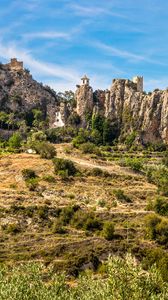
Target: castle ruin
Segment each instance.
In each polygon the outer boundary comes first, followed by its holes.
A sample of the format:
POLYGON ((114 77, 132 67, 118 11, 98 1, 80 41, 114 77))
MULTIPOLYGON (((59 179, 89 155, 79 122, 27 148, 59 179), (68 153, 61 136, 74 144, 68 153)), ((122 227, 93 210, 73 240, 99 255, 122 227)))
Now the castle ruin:
POLYGON ((136 77, 133 77, 132 81, 137 85, 137 92, 143 92, 143 77, 138 76, 134 76, 136 77))
POLYGON ((13 71, 22 71, 23 69, 23 62, 22 61, 18 61, 17 58, 11 58, 11 59, 10 63, 7 64, 7 68, 8 67, 13 71))

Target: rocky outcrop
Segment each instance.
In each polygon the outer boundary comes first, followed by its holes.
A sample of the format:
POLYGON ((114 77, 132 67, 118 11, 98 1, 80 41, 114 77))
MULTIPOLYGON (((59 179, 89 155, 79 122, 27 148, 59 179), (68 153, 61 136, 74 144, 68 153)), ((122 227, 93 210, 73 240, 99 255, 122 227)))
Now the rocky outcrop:
POLYGON ((93 103, 93 90, 90 86, 89 83, 89 79, 85 76, 86 77, 82 78, 82 85, 77 85, 77 89, 75 95, 75 96, 77 103, 76 113, 80 116, 81 120, 82 126, 86 126, 87 121, 87 114, 91 114, 92 113, 94 104, 93 103))
POLYGON ((136 85, 132 82, 128 80, 114 80, 110 91, 106 92, 105 111, 105 117, 117 122, 121 130, 121 134, 126 135, 132 132, 133 130, 138 132, 141 139, 143 143, 152 142, 152 143, 159 142, 163 142, 168 143, 168 91, 161 91, 157 90, 152 93, 146 94, 142 92, 137 92, 136 85))
POLYGON ((22 67, 22 62, 18 62, 15 60, 11 60, 11 63, 4 65, 0 65, 0 110, 8 112, 13 112, 16 114, 29 113, 33 108, 37 108, 42 110, 45 116, 49 117, 49 123, 52 128, 55 120, 55 114, 57 110, 58 102, 57 96, 55 92, 48 86, 44 86, 33 79, 31 74, 27 70, 22 67))

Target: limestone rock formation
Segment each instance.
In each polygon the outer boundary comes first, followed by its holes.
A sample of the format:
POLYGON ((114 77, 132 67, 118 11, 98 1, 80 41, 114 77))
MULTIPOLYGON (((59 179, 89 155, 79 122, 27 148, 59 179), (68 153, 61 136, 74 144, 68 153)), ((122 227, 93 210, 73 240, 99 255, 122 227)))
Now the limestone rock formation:
POLYGON ((91 111, 95 114, 99 114, 103 115, 113 123, 115 123, 120 132, 120 135, 124 137, 131 133, 132 131, 136 131, 139 136, 139 140, 143 143, 147 143, 149 142, 156 143, 161 142, 168 143, 168 90, 164 91, 156 90, 152 93, 147 94, 143 92, 143 77, 135 77, 132 81, 124 79, 114 79, 110 90, 102 91, 98 90, 93 93, 89 85, 84 82, 81 86, 78 86, 76 94, 77 106, 77 112, 81 117, 83 121, 82 125, 85 126, 85 114, 87 111, 91 111))
POLYGON ((50 126, 52 127, 54 123, 55 119, 55 114, 57 110, 58 102, 57 96, 55 92, 48 86, 44 86, 33 79, 29 71, 23 68, 23 63, 19 62, 15 59, 11 59, 11 63, 4 65, 0 64, 0 109, 8 112, 12 112, 20 114, 23 113, 29 113, 33 108, 37 108, 43 111, 44 115, 48 116, 50 126))
POLYGON ((89 80, 86 75, 82 78, 82 85, 77 85, 77 90, 75 94, 75 96, 77 103, 77 114, 81 117, 82 125, 85 126, 86 124, 87 115, 88 113, 92 113, 93 109, 93 89, 91 88, 89 84, 89 80))

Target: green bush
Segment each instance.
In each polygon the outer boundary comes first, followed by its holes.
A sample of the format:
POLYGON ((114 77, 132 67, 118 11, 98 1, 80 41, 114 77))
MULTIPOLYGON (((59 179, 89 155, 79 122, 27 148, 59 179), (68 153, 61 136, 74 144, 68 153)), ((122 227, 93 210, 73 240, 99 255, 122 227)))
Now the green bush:
POLYGON ((145 217, 145 221, 146 227, 147 236, 152 239, 156 239, 157 232, 156 231, 156 225, 160 223, 161 222, 161 218, 159 217, 155 214, 149 214, 149 215, 145 217))
POLYGON ((166 151, 162 160, 163 164, 167 167, 168 167, 168 151, 166 151))
POLYGON ((38 154, 40 154, 41 158, 50 159, 54 158, 56 156, 56 152, 55 147, 51 144, 47 142, 39 142, 41 143, 37 142, 39 143, 35 143, 33 147, 35 149, 38 154))
POLYGON ((104 238, 108 240, 112 240, 114 237, 114 223, 109 221, 107 221, 104 223, 103 230, 103 234, 104 238))
POLYGON ((26 185, 30 191, 36 191, 36 190, 38 187, 38 182, 39 182, 38 178, 32 178, 28 179, 24 182, 26 182, 26 185))
POLYGON ((146 216, 146 226, 147 226, 146 230, 149 238, 156 240, 159 244, 164 245, 168 245, 168 220, 157 216, 158 215, 153 214, 146 216))
POLYGON ((99 168, 93 168, 91 171, 91 175, 96 176, 103 176, 103 170, 99 168))
POLYGON ((75 176, 75 175, 77 172, 77 170, 73 162, 70 160, 65 159, 61 158, 54 158, 53 161, 55 172, 57 174, 61 175, 60 171, 61 172, 66 172, 66 176, 75 176))
POLYGON ((143 160, 139 158, 125 158, 124 164, 129 167, 134 171, 138 172, 142 170, 143 168, 143 160))
POLYGON ((52 233, 63 234, 67 233, 67 231, 62 225, 61 221, 60 220, 56 220, 53 224, 52 229, 52 233))
POLYGON ((85 224, 83 226, 84 229, 88 231, 94 231, 101 230, 102 228, 102 223, 98 218, 90 216, 88 216, 88 218, 86 220, 85 224))
POLYGON ((2 229, 8 234, 12 234, 13 235, 17 234, 21 232, 21 226, 20 228, 19 224, 13 223, 11 224, 2 225, 2 229))
POLYGON ((55 183, 56 181, 55 177, 51 175, 47 174, 43 176, 43 180, 48 182, 51 183, 55 183))
POLYGON ((126 203, 130 203, 133 201, 126 195, 125 195, 123 190, 119 189, 118 190, 114 190, 113 192, 117 199, 121 201, 128 202, 126 203))
POLYGON ((46 266, 38 263, 20 264, 14 267, 0 266, 0 296, 2 300, 10 299, 15 300, 39 300, 43 299, 48 300, 62 300, 69 299, 73 300, 77 299, 84 300, 121 300, 137 300, 141 299, 146 300, 164 300, 168 299, 168 284, 164 282, 159 271, 155 266, 149 269, 148 272, 144 272, 140 264, 135 263, 135 259, 130 256, 128 256, 124 259, 114 256, 106 262, 105 276, 96 276, 90 272, 81 275, 77 281, 77 284, 67 284, 67 277, 62 274, 56 275, 50 270, 46 270, 46 266))
POLYGON ((147 172, 147 177, 148 181, 157 185, 158 189, 158 190, 162 195, 167 196, 168 196, 168 169, 166 168, 159 168, 155 169, 153 168, 149 168, 147 172))
POLYGON ((168 199, 163 197, 158 197, 154 203, 154 208, 155 212, 163 216, 168 216, 168 199))
POLYGON ((9 146, 10 147, 15 149, 19 149, 21 146, 21 144, 22 138, 20 134, 16 132, 17 133, 15 133, 10 137, 8 142, 9 146))
POLYGON ((22 171, 22 175, 25 180, 29 180, 30 179, 38 177, 37 176, 34 170, 30 169, 23 169, 22 171))

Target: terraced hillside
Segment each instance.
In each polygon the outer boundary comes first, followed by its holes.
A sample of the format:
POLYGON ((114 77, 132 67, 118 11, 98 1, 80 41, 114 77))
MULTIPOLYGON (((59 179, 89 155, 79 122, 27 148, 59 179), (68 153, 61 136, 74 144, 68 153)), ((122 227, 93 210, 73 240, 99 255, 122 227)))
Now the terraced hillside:
POLYGON ((9 264, 18 263, 22 261, 41 261, 54 266, 55 271, 64 270, 71 274, 76 275, 79 271, 88 267, 94 269, 111 254, 118 254, 122 256, 130 250, 140 259, 144 257, 146 251, 158 247, 155 243, 146 238, 144 220, 145 216, 151 213, 149 204, 157 197, 157 187, 153 184, 148 182, 144 171, 135 172, 123 163, 124 157, 139 157, 143 160, 144 170, 147 166, 160 164, 161 153, 132 152, 114 151, 102 151, 103 155, 99 157, 89 154, 84 154, 79 150, 74 149, 70 144, 56 144, 57 157, 69 159, 74 162, 78 171, 77 175, 67 179, 55 174, 52 160, 41 159, 39 155, 26 153, 2 155, 0 159, 0 216, 1 220, 0 237, 0 261, 9 264), (22 173, 23 169, 33 169, 37 176, 36 186, 33 191, 27 186, 22 173), (114 238, 106 238, 103 227, 106 222, 114 222, 114 238))

